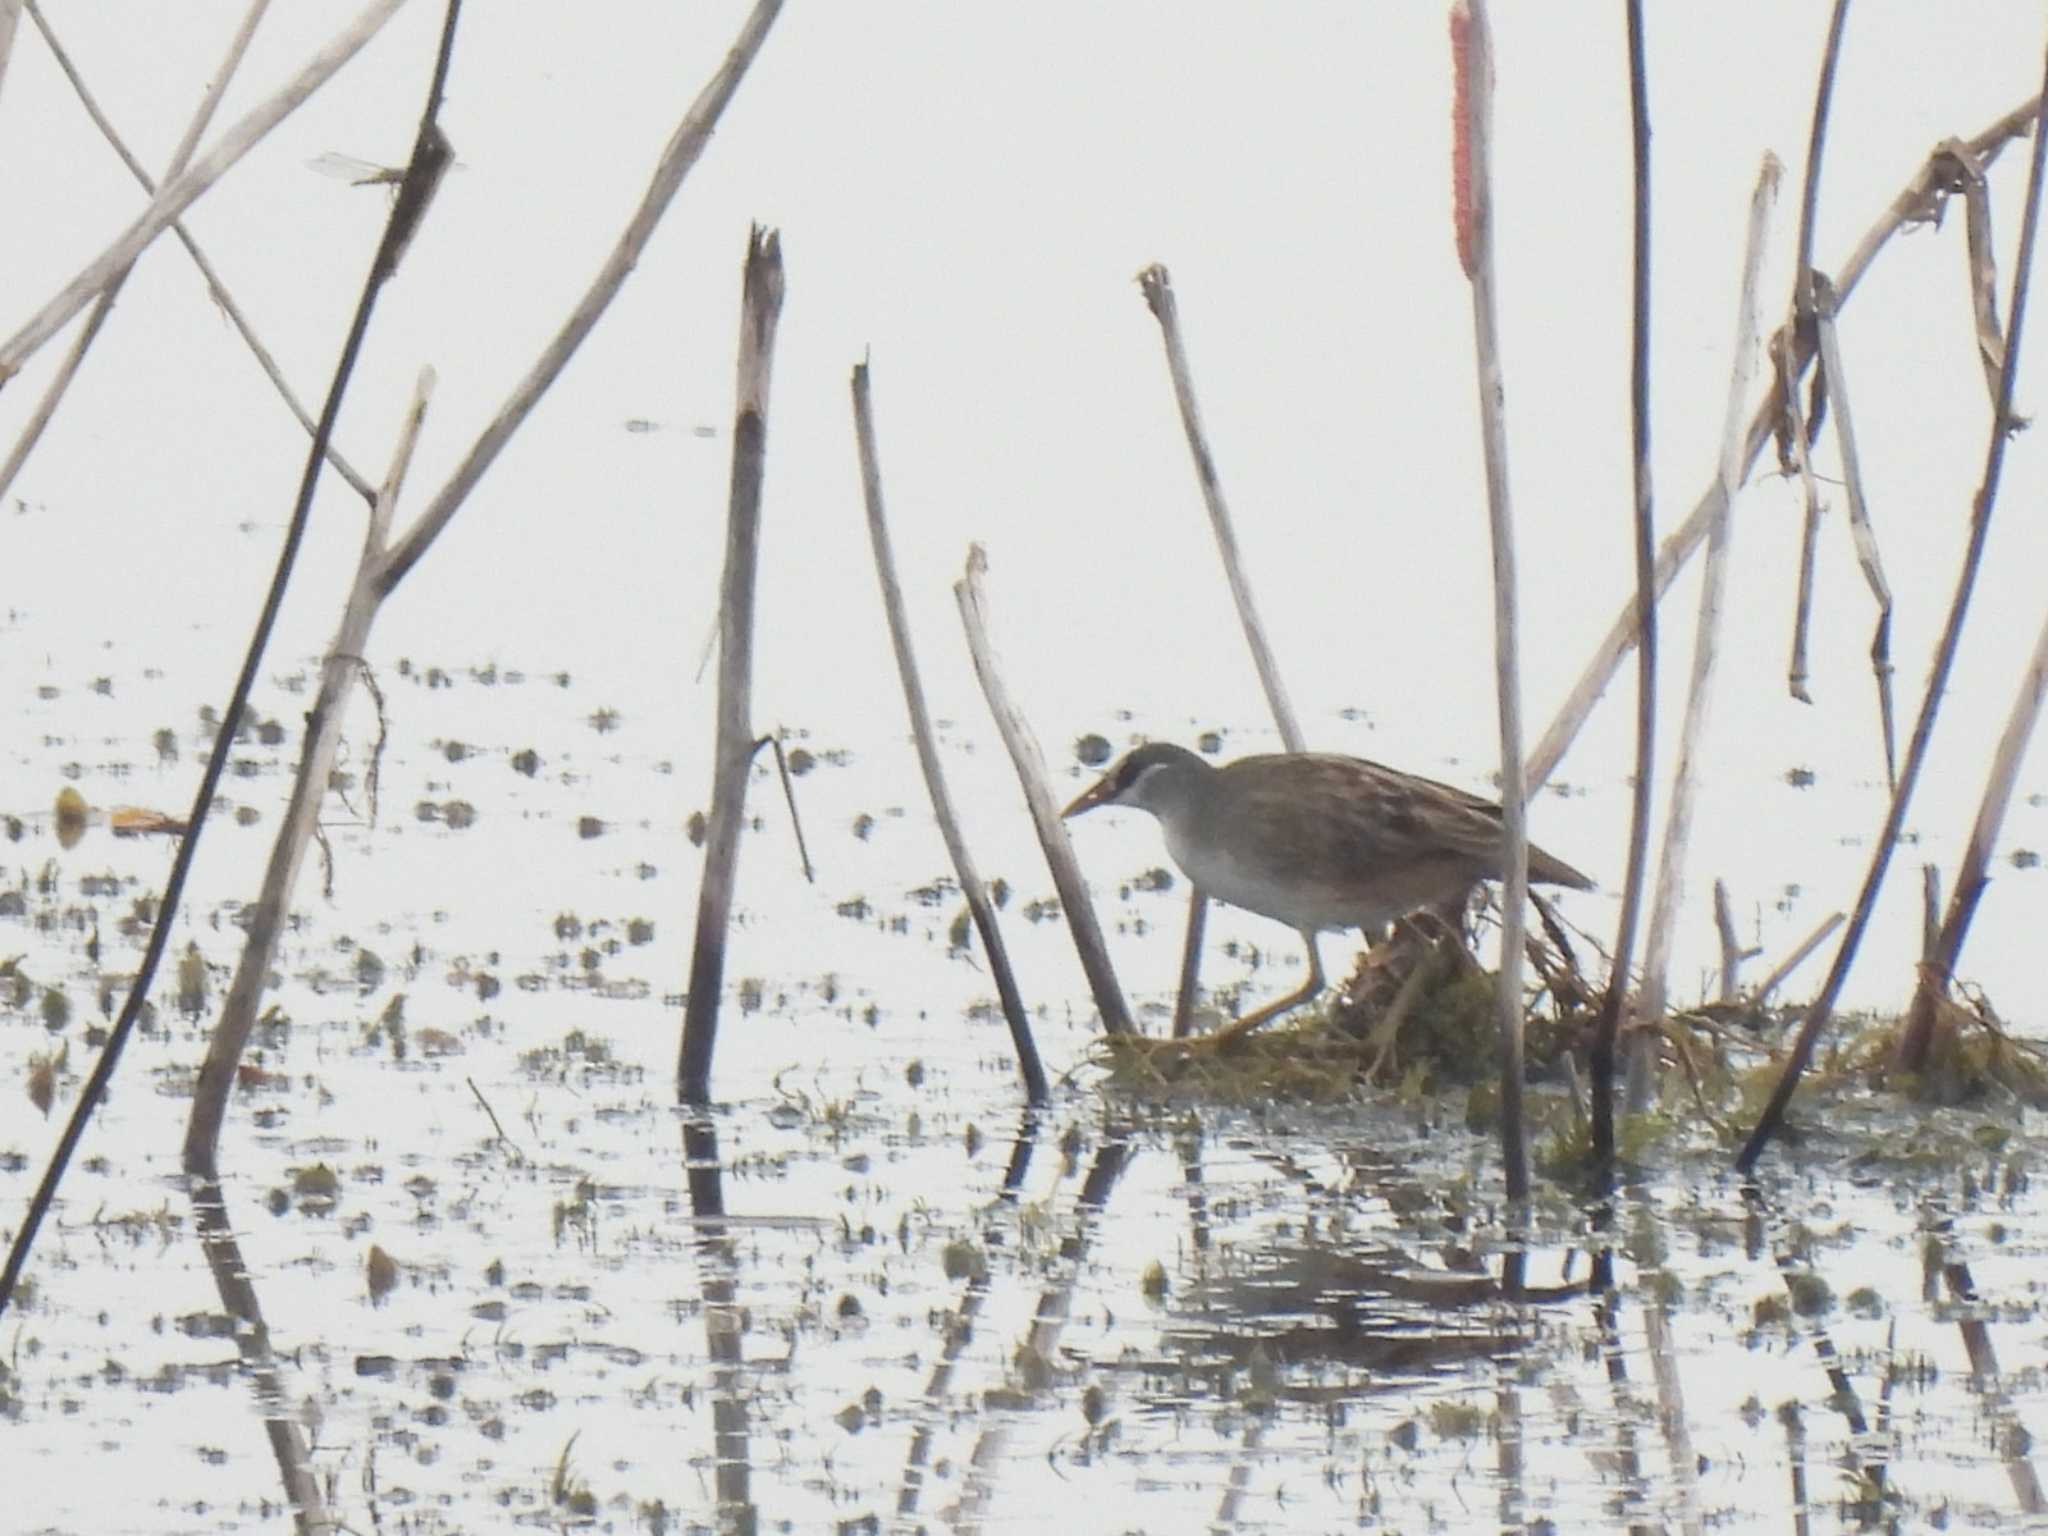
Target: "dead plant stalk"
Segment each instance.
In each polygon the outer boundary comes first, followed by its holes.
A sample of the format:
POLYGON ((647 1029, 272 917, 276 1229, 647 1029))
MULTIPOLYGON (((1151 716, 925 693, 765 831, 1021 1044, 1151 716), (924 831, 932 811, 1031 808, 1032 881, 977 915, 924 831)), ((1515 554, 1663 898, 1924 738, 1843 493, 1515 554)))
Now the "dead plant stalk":
MULTIPOLYGON (((2037 234, 2044 171, 2048 166, 2048 126, 2041 119, 2041 105, 2048 100, 2048 78, 2044 78, 2044 94, 2036 99, 2036 118, 1999 393, 1991 418, 1982 480, 1973 502, 1968 543, 1957 577, 1956 589, 1936 650, 1909 746, 1857 902, 1821 992, 1810 1005, 1785 1068, 1764 1111, 1737 1158, 1737 1169, 1750 1171, 1777 1130, 1792 1095, 1809 1062, 1853 962, 1889 866, 1932 735, 1983 560, 2012 422, 2011 410, 2037 234)), ((2044 77, 2048 77, 2048 53, 2044 53, 2044 77)))
POLYGON ((1077 954, 1107 1033, 1115 1035, 1135 1032, 1104 941, 1102 932, 1049 784, 1043 755, 1022 713, 1012 701, 997 662, 989 633, 985 587, 987 556, 981 545, 971 545, 963 578, 953 587, 976 674, 1023 791, 1026 803, 1064 911, 1077 954))
MULTIPOLYGON (((1548 782, 1636 640, 1638 598, 1631 594, 1613 620, 1527 759, 1527 787, 1531 795, 1548 782)), ((1903 228, 1932 221, 1943 199, 1957 188, 1954 153, 1946 146, 1932 153, 1865 234, 1835 277, 1835 302, 1838 314, 1888 241, 1903 228)), ((1742 462, 1745 477, 1773 435, 1785 407, 1784 394, 1795 388, 1811 350, 1790 322, 1772 336, 1771 350, 1786 349, 1787 365, 1771 395, 1758 405, 1747 426, 1742 462)), ((1661 541, 1655 567, 1655 589, 1660 599, 1705 539, 1718 505, 1720 486, 1718 469, 1714 481, 1698 498, 1682 523, 1661 541)), ((2029 133, 2042 101, 2039 95, 2008 112, 1964 145, 1977 165, 1988 165, 2008 143, 2029 133)))
MULTIPOLYGON (((1755 184, 1749 210, 1732 362, 1719 461, 1718 497, 1710 527, 1695 629, 1691 671, 1675 762, 1646 944, 1638 1017, 1651 1022, 1664 1012, 1667 1001, 1669 960, 1683 891, 1686 860, 1698 779, 1697 768, 1712 698, 1725 598, 1733 504, 1741 485, 1744 411, 1756 371, 1762 258, 1783 167, 1767 153, 1755 184)), ((1733 995, 1734 974, 1732 922, 1722 922, 1723 994, 1733 995)), ((1726 888, 1716 884, 1716 918, 1726 911, 1726 888)), ((1632 1072, 1631 1111, 1646 1107, 1637 1101, 1632 1072)))
POLYGON ((320 685, 308 721, 298 769, 257 898, 245 914, 243 948, 197 1079, 183 1152, 187 1172, 217 1178, 217 1146, 238 1064, 257 1023, 262 994, 273 971, 299 872, 315 833, 339 748, 351 693, 362 670, 380 603, 375 582, 386 554, 390 523, 432 395, 435 379, 430 368, 421 373, 390 466, 371 513, 340 624, 322 665, 320 685))
POLYGON ((1501 898, 1502 930, 1496 995, 1501 1057, 1501 1136, 1507 1197, 1514 1202, 1526 1201, 1530 1190, 1523 1108, 1524 1019, 1521 986, 1528 878, 1528 855, 1517 642, 1517 593, 1492 236, 1491 163, 1493 56, 1485 0, 1460 0, 1451 17, 1455 78, 1455 206, 1459 256, 1471 288, 1478 390, 1494 580, 1496 685, 1501 749, 1501 800, 1505 849, 1501 898))
POLYGON ((770 387, 775 337, 784 293, 784 273, 778 235, 757 225, 751 232, 744 273, 729 512, 719 614, 720 661, 713 785, 678 1070, 681 1101, 693 1105, 708 1105, 739 837, 755 739, 750 723, 753 624, 770 387))
POLYGON ((147 209, 103 252, 0 346, 0 387, 21 369, 23 362, 133 263, 141 252, 269 132, 348 62, 391 17, 405 0, 375 0, 310 59, 292 79, 233 126, 206 154, 159 190, 147 209))
MULTIPOLYGON (((1224 571, 1255 668, 1285 750, 1303 752, 1306 744, 1256 607, 1197 402, 1170 275, 1166 267, 1155 262, 1137 275, 1142 294, 1160 327, 1176 402, 1224 571)), ((1175 1039, 1188 1035, 1198 988, 1207 906, 1206 894, 1192 885, 1172 1031, 1175 1039)))
POLYGON ((990 896, 965 841, 943 771, 913 647, 887 525, 867 362, 853 369, 851 390, 865 509, 878 580, 918 759, 940 831, 981 941, 1018 1058, 1029 1104, 1042 1106, 1050 1101, 1050 1091, 990 896))
MULTIPOLYGON (((132 264, 114 275, 100 296, 0 470, 0 498, 4 498, 68 390, 125 283, 132 264)), ((263 372, 309 437, 315 432, 315 420, 284 377, 281 368, 182 219, 170 226, 207 286, 209 296, 235 328, 263 372)), ((185 168, 270 1, 254 0, 230 45, 229 54, 211 82, 166 171, 165 180, 174 180, 185 168)), ((31 3, 29 11, 87 113, 146 194, 154 196, 158 188, 106 116, 37 5, 31 3)), ((375 500, 376 491, 331 442, 327 449, 328 462, 367 503, 375 500)))

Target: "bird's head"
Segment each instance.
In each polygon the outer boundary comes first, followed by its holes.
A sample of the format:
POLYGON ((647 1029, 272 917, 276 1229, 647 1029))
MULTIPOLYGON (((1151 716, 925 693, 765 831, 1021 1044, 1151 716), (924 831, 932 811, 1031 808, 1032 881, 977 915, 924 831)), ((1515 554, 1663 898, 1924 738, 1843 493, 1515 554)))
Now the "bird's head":
POLYGON ((1100 807, 1113 805, 1138 807, 1159 815, 1184 805, 1215 770, 1196 754, 1170 742, 1147 743, 1129 752, 1061 813, 1069 818, 1100 807))

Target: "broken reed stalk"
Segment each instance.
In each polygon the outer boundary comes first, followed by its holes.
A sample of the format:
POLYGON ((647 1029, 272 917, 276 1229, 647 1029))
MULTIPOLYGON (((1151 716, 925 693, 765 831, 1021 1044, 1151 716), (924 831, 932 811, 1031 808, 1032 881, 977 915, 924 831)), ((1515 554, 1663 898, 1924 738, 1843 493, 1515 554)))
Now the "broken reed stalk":
POLYGON ((2012 402, 2038 228, 2044 169, 2048 169, 2048 125, 2040 109, 2048 100, 2048 51, 2044 51, 2044 94, 2037 98, 2033 141, 1998 399, 1993 412, 1982 480, 1973 502, 1968 543, 1897 785, 1852 916, 1820 994, 1809 1005, 1790 1058, 1761 1117, 1735 1161, 1740 1172, 1749 1173, 1783 1120, 1784 1111, 1811 1057, 1852 964, 1897 843, 1939 711, 1981 565, 2002 472, 2006 443, 2013 426, 2012 402))
POLYGON ((361 13, 316 54, 292 79, 228 130, 218 142, 184 172, 159 189, 150 204, 110 246, 0 346, 0 387, 15 375, 29 356, 84 308, 160 234, 261 139, 345 64, 391 17, 405 0, 372 0, 361 13))
POLYGON ((750 714, 753 621, 769 398, 775 337, 784 293, 784 270, 777 232, 756 225, 751 228, 744 272, 728 524, 719 611, 719 670, 713 786, 678 1067, 679 1096, 684 1105, 708 1106, 725 954, 747 780, 755 750, 750 714))
POLYGON ((881 594, 918 759, 938 825, 984 950, 1018 1059, 1028 1102, 1036 1107, 1050 1103, 1050 1090, 991 900, 963 836, 940 761, 911 638, 887 525, 874 423, 869 368, 864 361, 852 370, 851 391, 865 510, 881 594))
POLYGON ((263 992, 275 970, 278 946, 289 920, 292 895, 330 784, 351 692, 364 669, 369 637, 382 600, 375 594, 375 577, 388 549, 388 529, 432 394, 434 377, 431 369, 422 372, 384 483, 367 523, 363 547, 338 630, 323 662, 319 689, 307 723, 298 769, 258 895, 243 914, 244 946, 196 1081, 183 1152, 187 1172, 216 1178, 218 1142, 237 1068, 256 1025, 263 992))
POLYGON ((1135 1032, 1109 957, 1099 924, 1048 781, 1043 755, 1029 726, 1008 695, 989 638, 984 584, 987 568, 986 550, 976 543, 970 549, 963 578, 953 586, 976 674, 1021 784, 1026 803, 1064 911, 1084 974, 1102 1017, 1105 1032, 1114 1036, 1135 1032))
POLYGON ((2014 703, 1987 776, 1987 782, 1939 931, 1923 960, 1915 992, 1897 1050, 1898 1065, 1909 1071, 1923 1068, 1933 1033, 1937 999, 1945 995, 1974 915, 1988 881, 1987 871, 1992 847, 2000 831, 2025 751, 2035 729, 2048 683, 2048 618, 2044 618, 2033 654, 2022 675, 2014 703))
POLYGON ((1823 162, 1833 86, 1836 78, 1849 0, 1835 0, 1824 47, 1810 127, 1808 151, 1802 189, 1794 274, 1794 313, 1810 313, 1813 307, 1809 280, 1813 270, 1820 168, 1823 162))
MULTIPOLYGON (((1547 783, 1635 641, 1637 599, 1631 594, 1583 666, 1580 675, 1528 758, 1527 777, 1531 795, 1547 783)), ((1835 276, 1836 305, 1841 309, 1885 245, 1904 227, 1932 222, 1943 198, 1956 187, 1952 152, 1946 147, 1931 154, 1876 220, 1835 276)), ((1785 407, 1785 398, 1810 354, 1810 343, 1801 341, 1790 322, 1773 335, 1770 347, 1791 349, 1771 395, 1758 405, 1747 427, 1743 457, 1745 476, 1771 439, 1785 407)), ((1697 500, 1683 522, 1664 539, 1658 553, 1654 579, 1660 599, 1704 540, 1719 502, 1719 476, 1697 500)), ((2040 108, 2039 95, 2005 114, 1964 145, 1975 163, 1988 165, 2013 139, 2027 135, 2040 108)))
MULTIPOLYGON (((4 498, 57 409, 119 295, 132 264, 111 277, 0 470, 0 498, 4 498)), ((209 295, 228 318, 309 438, 316 424, 182 219, 170 226, 207 285, 209 295)), ((182 173, 270 1, 254 0, 165 173, 166 181, 182 173)), ((89 116, 147 195, 154 195, 158 185, 137 160, 101 108, 39 8, 32 2, 28 10, 89 116)), ((374 502, 376 491, 330 442, 329 463, 366 502, 374 502)))
POLYGON ((666 144, 639 204, 581 299, 416 521, 411 532, 397 545, 387 571, 387 586, 402 578, 460 506, 596 324, 638 261, 683 181, 698 160, 781 10, 782 0, 757 0, 723 61, 692 102, 666 144))
POLYGON ((1762 1006, 1784 981, 1815 952, 1845 920, 1845 914, 1838 911, 1830 915, 1774 968, 1751 994, 1751 1001, 1762 1006))
POLYGON ((1977 332, 1978 350, 1988 392, 1988 403, 1995 405, 2004 356, 2004 344, 1998 311, 1995 251, 1991 233, 1989 189, 1981 167, 1971 161, 1966 147, 1952 140, 1945 147, 1954 159, 1965 205, 1966 244, 1974 321, 1977 332))
MULTIPOLYGON (((1646 873, 1655 742, 1657 634, 1654 588, 1655 545, 1650 447, 1650 194, 1649 127, 1641 0, 1628 0, 1626 9, 1633 175, 1631 402, 1634 547, 1638 628, 1636 650, 1638 660, 1635 770, 1632 782, 1630 831, 1623 891, 1609 977, 1588 1059, 1592 1086, 1592 1155, 1602 1173, 1612 1168, 1615 1154, 1613 1084, 1617 1038, 1627 998, 1646 873)), ((1647 1037, 1638 1047, 1635 1094, 1647 1095, 1647 1037)))
MULTIPOLYGON (((382 287, 395 268, 391 253, 403 247, 423 208, 418 198, 407 199, 404 188, 391 210, 335 370, 272 579, 216 736, 163 892, 145 952, 120 1015, 82 1092, 24 1219, 0 1277, 0 1313, 4 1311, 70 1159, 106 1089, 136 1023, 167 944, 204 825, 267 648, 309 519, 324 454, 382 287)), ((450 1, 426 104, 405 178, 407 188, 437 182, 451 156, 436 124, 453 45, 457 0, 450 1)), ((211 1158, 197 1172, 212 1175, 211 1158)))
MULTIPOLYGON (((1787 679, 1788 694, 1796 701, 1811 704, 1809 642, 1821 522, 1824 510, 1818 477, 1813 467, 1807 426, 1798 388, 1781 386, 1782 414, 1781 442, 1788 444, 1793 466, 1799 481, 1803 512, 1792 643, 1787 679)), ((1773 340, 1774 353, 1780 341, 1792 332, 1786 330, 1773 340)), ((1789 367, 1789 360, 1780 355, 1777 360, 1781 368, 1789 367)))
POLYGON ((1869 649, 1878 699, 1888 789, 1896 789, 1897 777, 1895 717, 1890 652, 1893 600, 1866 500, 1838 331, 1833 291, 1822 274, 1811 273, 1822 384, 1832 412, 1849 519, 1858 560, 1880 613, 1869 649))
POLYGON ((1725 881, 1717 878, 1713 884, 1713 912, 1720 955, 1720 968, 1716 1002, 1733 1003, 1739 995, 1739 975, 1741 963, 1748 955, 1741 944, 1733 913, 1729 892, 1725 881))
POLYGON ((1932 959, 1937 949, 1941 924, 1940 874, 1938 866, 1931 861, 1922 865, 1922 887, 1923 903, 1922 942, 1920 960, 1924 964, 1932 959))
POLYGON ((342 724, 353 684, 364 672, 368 637, 380 599, 374 596, 375 576, 387 546, 390 520, 432 390, 432 371, 423 372, 388 477, 369 518, 363 550, 337 635, 323 664, 321 688, 309 714, 300 767, 258 899, 247 911, 247 940, 197 1083, 185 1146, 186 1167, 195 1172, 211 1171, 226 1103, 241 1055, 254 1028, 262 990, 274 967, 276 946, 289 915, 289 904, 306 848, 317 831, 318 816, 339 746, 342 724))
MULTIPOLYGON (((1256 608, 1197 403, 1170 275, 1164 264, 1153 263, 1140 272, 1137 279, 1146 302, 1161 329, 1172 385, 1195 470, 1226 576, 1258 677, 1286 751, 1304 752, 1305 742, 1256 608)), ((1190 1031, 1206 924, 1207 896, 1192 884, 1173 1028, 1173 1038, 1185 1038, 1190 1031)))
MULTIPOLYGON (((1767 152, 1752 193, 1747 224, 1734 349, 1720 449, 1717 506, 1710 525, 1695 627, 1690 679, 1674 766, 1649 924, 1636 1017, 1647 1026, 1630 1056, 1628 1108, 1634 1113, 1648 1106, 1638 1087, 1648 1087, 1648 1061, 1640 1056, 1667 1004, 1669 962, 1682 894, 1698 777, 1698 762, 1711 702, 1725 600, 1733 504, 1741 485, 1744 412, 1756 370, 1760 318, 1758 294, 1765 241, 1783 167, 1767 152)), ((1733 996, 1739 953, 1727 907, 1726 887, 1715 882, 1716 916, 1722 930, 1722 997, 1733 996)))
POLYGON ((1476 368, 1491 541, 1494 592, 1496 684, 1501 748, 1501 800, 1504 847, 1501 911, 1502 930, 1496 1000, 1501 1056, 1501 1135, 1507 1196, 1516 1203, 1528 1199, 1529 1181, 1523 1099, 1524 1060, 1522 979, 1528 860, 1517 644, 1517 592, 1491 230, 1491 134, 1493 58, 1484 0, 1457 0, 1450 21, 1454 61, 1454 216, 1458 254, 1472 293, 1476 368))
MULTIPOLYGON (((1835 0, 1823 49, 1802 188, 1791 300, 1784 328, 1772 342, 1778 367, 1782 412, 1780 427, 1781 459, 1788 445, 1799 475, 1805 502, 1788 690, 1794 699, 1810 704, 1808 647, 1822 505, 1810 460, 1809 429, 1799 405, 1796 384, 1802 358, 1817 345, 1814 330, 1815 296, 1813 283, 1818 191, 1833 89, 1849 0, 1835 0)), ((1824 369, 1815 391, 1816 410, 1824 405, 1824 369)))
POLYGON ((1156 262, 1138 273, 1138 281, 1147 304, 1161 328, 1172 383, 1187 441, 1224 570, 1259 680, 1286 751, 1300 753, 1306 744, 1260 620, 1241 558, 1231 518, 1200 416, 1168 269, 1156 262))

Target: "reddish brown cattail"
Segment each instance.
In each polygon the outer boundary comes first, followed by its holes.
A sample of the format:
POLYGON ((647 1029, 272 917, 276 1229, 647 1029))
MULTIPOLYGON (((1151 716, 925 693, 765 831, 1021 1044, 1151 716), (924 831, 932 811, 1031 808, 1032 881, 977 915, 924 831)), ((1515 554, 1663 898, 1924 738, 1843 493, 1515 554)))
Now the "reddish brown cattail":
POLYGON ((1460 263, 1469 280, 1476 272, 1479 211, 1475 202, 1471 111, 1474 92, 1473 17, 1465 0, 1459 0, 1451 9, 1449 23, 1454 73, 1453 124, 1453 158, 1452 165, 1455 236, 1460 263))

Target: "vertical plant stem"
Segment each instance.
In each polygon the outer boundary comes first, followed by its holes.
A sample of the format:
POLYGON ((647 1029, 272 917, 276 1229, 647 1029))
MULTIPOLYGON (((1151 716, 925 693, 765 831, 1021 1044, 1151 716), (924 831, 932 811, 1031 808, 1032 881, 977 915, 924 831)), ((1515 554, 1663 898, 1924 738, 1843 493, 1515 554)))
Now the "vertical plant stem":
POLYGON ((1521 982, 1526 914, 1528 857, 1517 644, 1517 591, 1491 229, 1492 212, 1490 176, 1493 56, 1484 0, 1462 0, 1453 8, 1451 26, 1456 71, 1454 183, 1459 252, 1472 292, 1477 375, 1494 577, 1496 686, 1501 747, 1501 801, 1505 842, 1500 961, 1496 995, 1501 1057, 1501 1135, 1507 1198, 1518 1203, 1528 1199, 1529 1181, 1523 1099, 1524 1025, 1521 982))
POLYGON ((1835 0, 1830 18, 1810 126, 1808 155, 1802 189, 1794 285, 1794 316, 1812 311, 1811 277, 1815 239, 1820 172, 1823 159, 1832 96, 1850 0, 1835 0))
POLYGON ((1810 126, 1808 151, 1802 187, 1791 302, 1785 324, 1774 344, 1783 417, 1780 442, 1790 444, 1806 498, 1788 689, 1793 699, 1810 704, 1808 640, 1822 507, 1809 459, 1809 430, 1798 404, 1798 377, 1803 356, 1815 349, 1813 259, 1819 186, 1834 81, 1838 66, 1849 0, 1835 0, 1825 42, 1810 126))
MULTIPOLYGON (((1645 959, 1637 1017, 1652 1027, 1666 1007, 1670 950, 1676 931, 1697 782, 1697 766, 1711 701, 1725 599, 1733 503, 1741 485, 1745 408, 1754 377, 1759 326, 1758 292, 1769 214, 1782 172, 1778 161, 1767 153, 1750 201, 1733 357, 1721 445, 1718 508, 1710 528, 1697 615, 1691 669, 1645 949, 1645 959)), ((1733 971, 1740 958, 1730 922, 1723 923, 1723 994, 1733 996, 1733 971)), ((1642 1057, 1631 1054, 1629 1109, 1644 1108, 1636 1089, 1642 1057)), ((1715 882, 1717 920, 1726 910, 1726 888, 1715 882)))
MULTIPOLYGON (((1253 599, 1216 467, 1201 420, 1169 271, 1157 262, 1140 271, 1138 281, 1145 299, 1160 327, 1179 413, 1224 570, 1259 680, 1286 751, 1304 752, 1305 742, 1253 599)), ((1173 1027, 1174 1038, 1184 1038, 1189 1031, 1199 979, 1207 906, 1206 894, 1192 883, 1173 1027)))
POLYGON ((1724 1004, 1734 1002, 1739 995, 1739 971, 1745 955, 1736 926, 1727 885, 1724 880, 1716 879, 1713 885, 1713 909, 1720 954, 1720 971, 1716 1000, 1724 1004))
POLYGON ((751 229, 744 273, 728 524, 720 603, 720 661, 713 789, 678 1070, 681 1102, 699 1107, 708 1104, 739 836, 743 820, 746 782, 756 746, 750 722, 753 624, 761 505, 765 471, 767 417, 775 337, 784 293, 784 270, 777 232, 756 225, 751 229))
POLYGON ((1259 680, 1286 751, 1304 752, 1305 742, 1256 608, 1211 450, 1200 417, 1170 276, 1164 265, 1152 264, 1139 273, 1138 280, 1146 302, 1160 325, 1178 408, 1224 570, 1259 680))
MULTIPOLYGON (((1968 544, 1899 779, 1859 897, 1822 990, 1807 1010, 1790 1058, 1759 1121, 1735 1161, 1740 1172, 1750 1172, 1782 1122, 1784 1112, 1829 1019, 1866 928, 1910 804, 1946 688, 1984 554, 2012 421, 2011 409, 2038 228, 2044 166, 2048 166, 2048 126, 2037 111, 1999 396, 1992 418, 1982 480, 1973 504, 1968 544)), ((2048 101, 2048 79, 2044 79, 2043 101, 2048 101)), ((2044 76, 2048 76, 2048 57, 2044 57, 2044 76)))
MULTIPOLYGON (((1782 392, 1784 432, 1800 484, 1803 508, 1801 548, 1797 579, 1792 646, 1787 679, 1788 692, 1794 700, 1811 705, 1809 643, 1821 522, 1824 510, 1817 477, 1813 468, 1806 425, 1795 381, 1786 378, 1782 392)), ((1788 358, 1780 365, 1790 367, 1788 358)), ((1792 333, 1782 332, 1780 340, 1792 333)))
POLYGON ((852 370, 851 390, 866 516, 882 598, 917 755, 938 825, 984 950, 1010 1032, 1030 1104, 1048 1104, 1050 1091, 991 900, 961 831, 939 757, 910 634, 887 525, 874 423, 868 363, 863 362, 852 370))
MULTIPOLYGON (((1649 356, 1650 346, 1650 201, 1649 128, 1641 0, 1629 0, 1626 6, 1633 156, 1633 302, 1630 397, 1631 405, 1638 670, 1635 771, 1632 786, 1630 832, 1624 887, 1608 983, 1590 1053, 1593 1158, 1603 1170, 1612 1166, 1615 1153, 1613 1091, 1616 1040, 1628 990, 1646 871, 1655 738, 1657 635, 1655 587, 1655 549, 1650 452, 1649 356)), ((1725 497, 1720 518, 1726 519, 1725 497)))
POLYGON ((1094 910, 1048 781, 1043 755, 1024 717, 1011 700, 997 664, 988 629, 985 583, 988 558, 979 544, 971 546, 963 578, 953 587, 976 673, 1017 775, 1042 849, 1052 875, 1081 964, 1107 1033, 1120 1036, 1134 1031, 1094 910))

